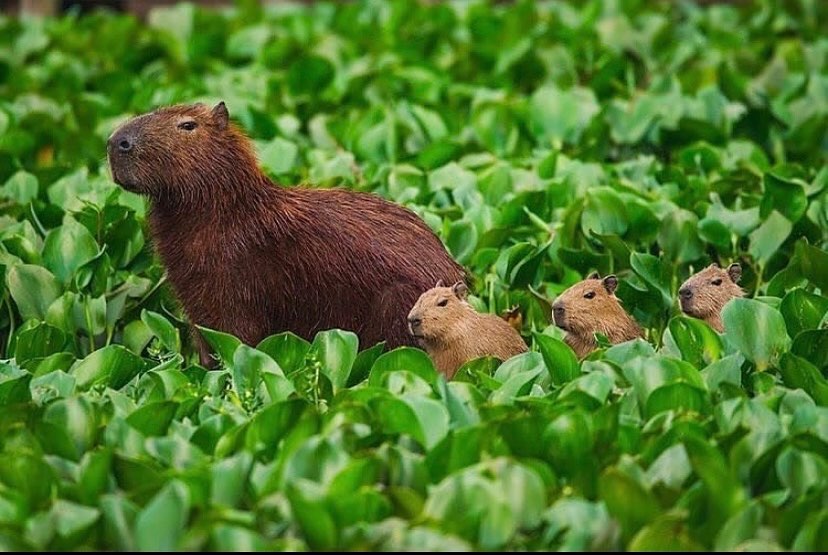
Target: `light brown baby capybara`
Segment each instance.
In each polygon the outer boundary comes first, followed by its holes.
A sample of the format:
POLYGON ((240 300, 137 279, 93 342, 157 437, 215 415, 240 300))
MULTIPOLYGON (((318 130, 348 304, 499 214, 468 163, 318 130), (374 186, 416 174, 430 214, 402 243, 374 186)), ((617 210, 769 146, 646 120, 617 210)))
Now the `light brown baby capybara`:
POLYGON ((744 296, 744 292, 738 284, 742 273, 741 265, 734 263, 724 270, 715 263, 687 279, 679 289, 679 300, 682 311, 689 316, 701 319, 721 334, 724 330, 721 314, 723 307, 730 299, 744 296))
POLYGON ((642 337, 642 331, 640 327, 622 307, 620 301, 614 294, 618 284, 616 275, 609 275, 601 279, 597 272, 590 275, 587 279, 575 284, 559 295, 552 306, 555 324, 566 332, 565 341, 574 351, 579 358, 583 358, 598 346, 593 333, 597 332, 604 335, 614 344, 642 337))
POLYGON ((409 331, 431 357, 438 371, 450 379, 465 362, 484 356, 492 356, 504 360, 528 350, 524 341, 515 329, 498 315, 478 313, 466 300, 467 288, 463 282, 457 282, 451 287, 445 287, 440 284, 422 294, 408 315, 409 331))

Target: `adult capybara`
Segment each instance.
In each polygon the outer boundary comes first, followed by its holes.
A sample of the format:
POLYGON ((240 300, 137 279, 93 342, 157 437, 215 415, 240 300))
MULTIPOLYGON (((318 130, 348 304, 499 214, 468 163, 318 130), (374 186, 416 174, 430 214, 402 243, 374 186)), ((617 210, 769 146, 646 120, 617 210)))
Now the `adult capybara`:
POLYGON ((679 301, 683 312, 690 316, 704 320, 715 330, 722 333, 724 329, 721 317, 721 312, 724 306, 730 299, 744 296, 744 292, 738 284, 742 273, 741 266, 737 263, 733 263, 726 269, 721 268, 715 263, 687 279, 679 289, 679 301))
POLYGON ((559 295, 552 306, 555 324, 567 332, 565 340, 580 358, 584 357, 598 346, 593 333, 597 332, 606 336, 613 345, 643 336, 640 327, 622 307, 620 301, 614 294, 618 284, 617 276, 611 275, 602 278, 596 272, 584 280, 575 284, 559 295))
MULTIPOLYGON (((466 275, 426 224, 411 211, 371 194, 335 189, 285 188, 275 185, 259 168, 250 140, 229 121, 228 110, 223 102, 211 109, 203 104, 171 106, 134 118, 119 127, 108 140, 108 153, 113 179, 126 189, 149 197, 151 234, 175 292, 192 323, 234 334, 246 343, 255 344, 267 335, 288 330, 310 340, 319 330, 338 328, 356 331, 363 347, 385 340, 389 348, 416 343, 408 333, 406 315, 421 293, 440 280, 463 281, 466 275)), ((200 335, 195 333, 202 364, 211 364, 210 352, 200 335)))
POLYGON ((433 360, 438 371, 450 379, 465 362, 484 356, 493 356, 503 360, 526 351, 527 346, 517 331, 504 319, 496 315, 479 313, 466 301, 467 289, 465 283, 459 282, 450 287, 444 287, 440 284, 422 294, 408 315, 410 334, 417 339, 433 360))

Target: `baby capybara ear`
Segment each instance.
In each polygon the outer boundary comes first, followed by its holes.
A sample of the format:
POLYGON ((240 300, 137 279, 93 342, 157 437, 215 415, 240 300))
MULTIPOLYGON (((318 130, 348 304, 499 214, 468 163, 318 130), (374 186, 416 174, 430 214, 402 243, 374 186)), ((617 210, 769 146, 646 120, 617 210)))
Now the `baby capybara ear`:
POLYGON ((226 129, 229 121, 229 113, 226 106, 224 101, 221 101, 212 109, 211 114, 212 118, 217 127, 221 130, 226 129))
POLYGON ((587 276, 587 279, 600 279, 600 275, 599 272, 595 271, 593 272, 587 276))
POLYGON ((708 266, 711 268, 720 269, 720 265, 716 262, 714 262, 708 266))
POLYGON ((441 279, 437 281, 434 287, 444 287, 444 283, 442 279, 441 279))
POLYGON ((734 283, 738 283, 742 275, 742 271, 741 267, 739 263, 733 263, 728 267, 727 271, 730 278, 734 283))
POLYGON ((467 295, 468 291, 466 284, 462 282, 457 282, 452 286, 452 290, 456 297, 461 300, 465 300, 467 295))
POLYGON ((610 295, 614 294, 614 291, 617 289, 618 283, 617 277, 614 275, 609 275, 603 278, 602 282, 605 288, 610 295))

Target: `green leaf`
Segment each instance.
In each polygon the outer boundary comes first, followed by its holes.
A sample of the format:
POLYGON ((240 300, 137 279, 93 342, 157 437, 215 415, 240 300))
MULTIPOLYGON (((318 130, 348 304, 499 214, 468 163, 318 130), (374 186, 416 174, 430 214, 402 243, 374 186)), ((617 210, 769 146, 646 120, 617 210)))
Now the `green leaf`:
POLYGON ((652 523, 640 530, 627 546, 628 550, 635 551, 673 552, 678 551, 701 551, 705 548, 692 538, 682 518, 677 515, 666 514, 655 519, 652 523))
POLYGON ((619 522, 625 536, 630 537, 661 513, 661 509, 652 495, 639 483, 631 477, 617 469, 609 468, 601 477, 599 483, 599 493, 608 510, 619 522))
POLYGON ((37 198, 39 190, 38 181, 37 177, 25 171, 20 170, 7 179, 5 183, 0 188, 0 197, 11 199, 18 204, 25 205, 37 198))
POLYGON ((789 336, 795 338, 801 331, 818 328, 828 309, 828 298, 811 293, 801 288, 795 288, 784 297, 780 306, 780 310, 785 320, 789 336))
POLYGON ((234 355, 237 349, 241 344, 240 340, 232 335, 200 326, 196 326, 199 331, 202 335, 204 339, 218 356, 220 361, 226 366, 231 367, 234 355))
POLYGON ((126 420, 128 424, 146 436, 159 436, 165 434, 176 414, 178 407, 178 403, 170 401, 163 401, 145 404, 130 414, 126 420))
POLYGON ((765 193, 762 199, 760 214, 762 218, 768 217, 773 210, 778 210, 789 222, 797 223, 807 209, 808 201, 803 186, 798 180, 785 178, 774 172, 764 173, 763 182, 765 193))
POLYGON ((72 368, 71 373, 77 381, 78 389, 88 389, 98 384, 104 384, 115 389, 119 389, 125 385, 144 369, 144 360, 120 345, 111 345, 93 352, 72 368))
POLYGON ((635 252, 630 255, 630 263, 633 269, 645 282, 652 291, 660 294, 662 305, 668 307, 672 304, 672 300, 670 284, 671 278, 669 268, 658 258, 652 255, 635 252))
POLYGON ((580 374, 580 366, 577 358, 572 350, 567 344, 560 340, 546 335, 536 333, 533 337, 540 351, 553 383, 557 385, 561 385, 577 378, 580 374))
POLYGON ((789 236, 793 228, 792 223, 779 212, 774 210, 762 224, 750 234, 750 243, 749 252, 761 265, 765 265, 778 250, 789 236))
POLYGON ((668 325, 672 337, 680 351, 682 358, 697 368, 703 368, 721 357, 723 349, 722 341, 719 335, 701 320, 680 316, 671 319, 668 325))
POLYGON ((21 315, 24 320, 33 319, 44 320, 49 306, 62 294, 62 286, 51 272, 40 266, 22 264, 10 268, 6 275, 6 283, 21 315))
POLYGON ((298 370, 304 365, 306 357, 310 348, 310 343, 290 332, 285 332, 279 334, 267 337, 258 344, 256 349, 268 355, 276 361, 280 368, 285 372, 289 374, 298 370))
POLYGON ((19 332, 16 339, 16 343, 14 353, 15 360, 20 365, 25 365, 25 363, 33 359, 45 357, 59 352, 63 350, 66 344, 66 336, 61 330, 45 323, 41 323, 19 332))
POLYGON ((318 94, 322 92, 334 78, 335 72, 333 65, 325 58, 313 55, 305 55, 299 57, 293 61, 288 69, 287 76, 287 83, 288 89, 293 95, 312 94, 318 94))
POLYGON ((280 137, 276 137, 261 149, 259 155, 263 168, 270 173, 276 175, 285 174, 293 171, 297 161, 299 150, 296 144, 280 137))
POLYGON ((727 303, 722 312, 722 317, 727 339, 733 343, 745 356, 749 360, 756 364, 757 370, 762 371, 766 369, 776 361, 781 354, 787 350, 790 345, 790 340, 786 332, 785 320, 779 311, 761 302, 750 299, 736 298, 727 303))
POLYGON ((326 507, 320 486, 304 479, 296 479, 287 484, 286 494, 290 504, 292 514, 310 547, 315 550, 332 550, 337 546, 339 537, 335 522, 326 507))
POLYGON ((179 352, 181 348, 181 344, 179 332, 165 317, 157 313, 146 310, 142 310, 141 315, 141 320, 169 351, 175 352, 179 352))
POLYGON ((328 377, 336 392, 346 385, 358 351, 358 338, 354 332, 339 330, 328 330, 317 333, 311 346, 308 356, 317 361, 321 366, 320 371, 328 377))
POLYGON ((144 551, 171 551, 178 550, 189 517, 190 507, 190 495, 186 486, 181 481, 173 480, 154 496, 138 514, 135 520, 135 539, 137 549, 144 551))
POLYGON ((43 253, 44 265, 55 274, 58 280, 65 284, 69 282, 79 268, 97 256, 99 251, 98 243, 86 227, 67 216, 60 227, 52 230, 47 234, 44 242, 43 253))
POLYGON ((599 111, 599 106, 592 90, 578 87, 567 90, 562 90, 555 86, 551 85, 539 89, 531 96, 529 108, 529 117, 530 127, 535 135, 547 142, 577 142, 585 128, 589 125, 590 121, 599 111))
POLYGON ((388 373, 398 371, 408 371, 418 376, 430 384, 434 384, 437 379, 437 373, 431 360, 423 351, 409 347, 402 347, 380 355, 372 365, 368 379, 368 386, 383 387, 387 378, 388 373))

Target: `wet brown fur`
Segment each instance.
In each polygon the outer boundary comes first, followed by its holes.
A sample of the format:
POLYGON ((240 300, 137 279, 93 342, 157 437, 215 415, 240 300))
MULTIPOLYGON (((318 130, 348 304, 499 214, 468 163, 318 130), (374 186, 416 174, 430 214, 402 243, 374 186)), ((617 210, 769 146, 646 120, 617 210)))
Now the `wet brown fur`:
POLYGON ((622 307, 620 301, 614 294, 617 283, 615 276, 608 276, 602 279, 595 273, 586 279, 575 284, 559 295, 553 304, 553 312, 556 325, 567 332, 565 340, 580 358, 584 357, 598 346, 594 336, 595 332, 603 334, 614 344, 642 337, 642 331, 640 327, 622 307), (592 298, 585 297, 592 294, 592 298))
MULTIPOLYGON (((114 133, 108 146, 113 178, 126 189, 149 196, 151 233, 172 285, 191 323, 235 334, 246 343, 254 344, 270 334, 289 330, 309 340, 321 329, 340 328, 357 332, 362 348, 384 340, 389 348, 415 344, 407 329, 406 314, 419 295, 440 279, 450 282, 465 280, 465 273, 426 224, 411 211, 371 194, 335 189, 281 188, 260 171, 250 140, 229 121, 223 102, 212 109, 200 104, 165 108, 130 120, 114 133), (135 140, 134 150, 121 154, 117 145, 126 138, 135 140), (198 127, 188 131, 179 127, 193 121, 198 127)), ((202 363, 211 364, 208 347, 196 333, 202 363)))
POLYGON ((528 350, 524 341, 515 329, 504 319, 496 315, 478 313, 465 299, 465 285, 457 284, 453 287, 435 287, 421 295, 408 315, 412 334, 419 339, 421 345, 428 353, 434 362, 437 370, 450 379, 463 364, 473 359, 485 356, 492 356, 504 360, 528 350), (440 306, 440 302, 445 302, 445 306, 440 306))
POLYGON ((687 315, 704 320, 709 325, 718 332, 722 333, 724 328, 721 316, 722 309, 730 299, 744 296, 744 292, 738 284, 741 277, 741 268, 739 264, 733 263, 726 269, 720 268, 717 263, 711 265, 687 279, 679 289, 679 301, 682 311, 687 315))

